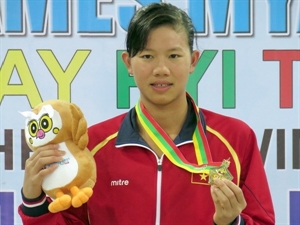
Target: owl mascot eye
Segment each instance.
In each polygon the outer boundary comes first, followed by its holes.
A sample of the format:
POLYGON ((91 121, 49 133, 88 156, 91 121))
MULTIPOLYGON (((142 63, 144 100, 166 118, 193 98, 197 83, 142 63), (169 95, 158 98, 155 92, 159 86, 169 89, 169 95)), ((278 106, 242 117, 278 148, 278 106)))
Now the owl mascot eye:
MULTIPOLYGON (((73 103, 61 100, 49 100, 41 103, 30 111, 20 113, 26 117, 25 124, 25 135, 26 141, 30 149, 34 151, 40 146, 48 144, 59 144, 59 149, 65 151, 62 161, 54 163, 59 165, 56 170, 44 178, 42 186, 44 192, 53 199, 49 206, 49 211, 54 213, 68 209, 71 205, 76 208, 87 202, 92 195, 96 179, 96 165, 93 157, 90 151, 86 148, 88 142, 87 127, 87 123, 82 112, 78 106, 73 103)), ((52 165, 45 165, 46 168, 52 165)))

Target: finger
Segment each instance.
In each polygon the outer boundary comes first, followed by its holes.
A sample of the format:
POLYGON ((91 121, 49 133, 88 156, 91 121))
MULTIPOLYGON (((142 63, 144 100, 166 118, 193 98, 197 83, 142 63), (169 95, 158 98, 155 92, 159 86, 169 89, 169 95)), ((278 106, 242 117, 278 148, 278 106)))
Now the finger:
POLYGON ((48 144, 50 145, 45 145, 38 148, 37 147, 37 151, 42 151, 50 149, 54 150, 58 150, 59 146, 58 144, 48 144))
POLYGON ((41 185, 43 178, 51 173, 59 166, 57 162, 62 161, 62 158, 60 157, 43 157, 45 158, 40 158, 35 165, 34 164, 32 168, 27 169, 27 171, 25 170, 26 175, 24 176, 28 177, 29 176, 30 181, 28 181, 32 183, 32 185, 37 185, 37 186, 41 185), (47 165, 49 166, 44 166, 47 165))
POLYGON ((37 151, 37 154, 36 154, 28 159, 25 166, 27 169, 25 170, 30 170, 32 175, 34 175, 40 172, 45 166, 46 165, 52 164, 56 162, 62 161, 62 155, 65 153, 56 149, 54 149, 42 148, 37 151))
POLYGON ((34 152, 30 158, 33 160, 40 155, 45 156, 49 155, 53 155, 60 154, 60 152, 64 152, 59 150, 58 151, 58 146, 57 144, 53 144, 51 145, 47 145, 37 148, 34 152))
POLYGON ((214 220, 215 222, 220 221, 222 221, 222 225, 224 222, 226 223, 224 224, 231 224, 230 222, 232 221, 240 214, 241 210, 238 210, 241 208, 237 205, 232 205, 232 204, 225 194, 223 193, 219 187, 213 185, 211 188, 212 192, 212 197, 214 202, 215 208, 214 220), (224 221, 228 221, 229 222, 226 222, 224 221))
POLYGON ((231 189, 231 190, 234 194, 236 198, 237 201, 241 204, 246 204, 246 203, 243 192, 240 187, 235 184, 231 181, 227 180, 224 180, 224 182, 227 186, 227 187, 231 189))
POLYGON ((23 187, 23 193, 26 198, 31 199, 37 198, 42 192, 42 184, 43 178, 54 171, 58 166, 57 164, 48 169, 40 170, 39 173, 27 176, 27 175, 24 176, 23 187))
POLYGON ((41 170, 40 171, 37 175, 38 176, 43 179, 45 177, 50 174, 55 170, 57 169, 59 165, 56 163, 55 163, 50 166, 41 170))
POLYGON ((53 155, 49 156, 44 156, 40 155, 40 156, 35 158, 31 161, 25 162, 27 163, 26 167, 30 170, 31 170, 31 173, 36 174, 43 169, 45 169, 45 165, 53 164, 53 163, 62 161, 62 156, 57 156, 53 155))
POLYGON ((40 158, 51 156, 60 156, 64 155, 65 152, 60 150, 58 150, 58 145, 56 144, 52 145, 48 145, 41 147, 37 149, 36 150, 32 156, 30 157, 28 161, 31 162, 31 161, 35 162, 40 158))
POLYGON ((211 195, 215 206, 215 210, 218 212, 220 212, 224 210, 224 206, 223 206, 221 201, 220 200, 220 196, 218 196, 222 193, 221 192, 217 186, 213 185, 211 187, 211 195))
POLYGON ((213 185, 212 188, 212 192, 213 190, 214 198, 213 196, 214 202, 218 205, 216 205, 218 209, 227 210, 231 210, 232 208, 232 204, 228 198, 224 193, 219 187, 213 185))
POLYGON ((39 185, 41 184, 44 177, 54 171, 58 165, 56 162, 62 161, 62 157, 50 156, 51 157, 47 157, 39 158, 34 161, 27 163, 25 170, 24 182, 27 183, 34 185, 39 185), (45 168, 45 165, 50 165, 48 164, 52 165, 45 168))
POLYGON ((242 191, 241 188, 231 181, 226 179, 223 180, 217 181, 217 185, 218 183, 220 186, 220 191, 221 189, 228 198, 229 199, 235 202, 242 203, 246 200, 244 200, 244 196, 242 191))
POLYGON ((237 198, 234 193, 228 185, 227 187, 227 183, 223 182, 226 180, 221 180, 217 179, 214 181, 216 186, 219 188, 220 192, 217 192, 219 198, 225 208, 232 208, 237 204, 238 204, 237 198))

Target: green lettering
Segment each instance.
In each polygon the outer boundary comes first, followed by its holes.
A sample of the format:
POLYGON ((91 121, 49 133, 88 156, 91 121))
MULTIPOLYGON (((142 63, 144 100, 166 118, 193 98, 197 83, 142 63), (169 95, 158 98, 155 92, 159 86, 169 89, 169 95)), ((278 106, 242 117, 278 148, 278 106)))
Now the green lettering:
POLYGON ((124 63, 123 63, 121 55, 122 55, 123 50, 117 50, 117 108, 120 109, 125 109, 130 107, 130 88, 132 87, 136 87, 134 77, 130 76, 124 63))
MULTIPOLYGON (((118 50, 117 53, 117 108, 125 109, 130 107, 130 87, 136 87, 135 83, 134 78, 129 75, 127 69, 122 60, 121 53, 122 55, 123 50, 118 50)), ((187 86, 187 90, 194 99, 197 104, 198 100, 198 84, 217 53, 217 50, 204 50, 201 56, 193 74, 190 75, 187 86)))
POLYGON ((198 63, 195 69, 194 73, 191 74, 188 81, 187 88, 188 93, 193 97, 193 98, 197 105, 198 103, 198 85, 201 79, 209 66, 213 60, 218 51, 216 50, 204 50, 201 55, 198 63))
POLYGON ((235 108, 236 104, 236 89, 235 84, 236 86, 235 79, 236 75, 235 74, 235 50, 224 50, 222 54, 223 54, 223 108, 235 108))

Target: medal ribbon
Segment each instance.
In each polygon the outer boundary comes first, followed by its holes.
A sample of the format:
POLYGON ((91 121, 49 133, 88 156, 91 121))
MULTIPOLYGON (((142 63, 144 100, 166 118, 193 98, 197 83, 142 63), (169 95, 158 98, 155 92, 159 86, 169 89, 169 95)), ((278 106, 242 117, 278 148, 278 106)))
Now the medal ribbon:
POLYGON ((188 98, 191 100, 197 119, 197 125, 193 134, 193 142, 196 156, 198 164, 188 162, 174 143, 173 141, 159 125, 149 113, 145 108, 141 101, 136 104, 135 109, 137 113, 138 118, 142 126, 150 137, 168 158, 171 162, 177 166, 186 170, 193 173, 201 173, 206 172, 207 174, 210 170, 221 166, 222 162, 213 162, 209 146, 202 126, 198 108, 191 97, 188 93, 186 93, 188 98))

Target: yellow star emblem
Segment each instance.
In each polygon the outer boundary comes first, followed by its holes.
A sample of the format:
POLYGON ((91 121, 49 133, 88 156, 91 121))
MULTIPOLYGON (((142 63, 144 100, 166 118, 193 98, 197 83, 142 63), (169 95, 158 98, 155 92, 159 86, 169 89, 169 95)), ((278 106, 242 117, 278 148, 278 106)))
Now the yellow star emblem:
POLYGON ((201 178, 201 180, 207 180, 205 179, 209 176, 208 175, 204 173, 200 173, 202 174, 199 174, 201 178))

